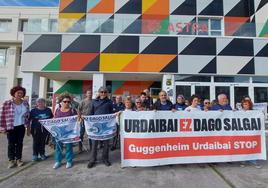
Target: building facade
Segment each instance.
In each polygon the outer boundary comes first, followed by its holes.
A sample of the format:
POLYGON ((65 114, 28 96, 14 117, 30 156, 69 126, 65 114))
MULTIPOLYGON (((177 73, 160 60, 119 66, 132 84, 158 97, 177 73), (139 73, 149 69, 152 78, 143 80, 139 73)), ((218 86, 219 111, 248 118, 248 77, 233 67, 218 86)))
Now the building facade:
MULTIPOLYGON (((22 73, 21 68, 22 40, 23 41, 25 31, 26 32, 57 32, 58 28, 58 22, 57 24, 58 14, 58 7, 41 7, 11 6, 0 6, 0 100, 1 102, 5 99, 9 98, 10 96, 9 92, 12 87, 16 85, 21 85, 23 82, 23 78, 27 79, 30 75, 22 73)), ((39 91, 41 92, 34 95, 46 96, 47 79, 42 78, 37 81, 41 82, 39 91)))
POLYGON ((22 72, 32 74, 32 79, 28 79, 23 83, 30 90, 35 85, 34 81, 40 76, 54 80, 54 93, 58 94, 65 91, 77 94, 83 93, 85 89, 92 86, 94 94, 101 85, 108 85, 113 95, 138 95, 144 88, 151 88, 152 93, 157 93, 161 88, 166 90, 170 98, 175 101, 176 95, 182 94, 188 97, 194 93, 212 100, 220 93, 225 93, 229 96, 232 106, 241 100, 241 96, 248 95, 256 102, 268 102, 268 5, 266 0, 151 0, 61 0, 59 8, 59 22, 58 33, 33 33, 25 34, 23 45, 22 62, 22 72))

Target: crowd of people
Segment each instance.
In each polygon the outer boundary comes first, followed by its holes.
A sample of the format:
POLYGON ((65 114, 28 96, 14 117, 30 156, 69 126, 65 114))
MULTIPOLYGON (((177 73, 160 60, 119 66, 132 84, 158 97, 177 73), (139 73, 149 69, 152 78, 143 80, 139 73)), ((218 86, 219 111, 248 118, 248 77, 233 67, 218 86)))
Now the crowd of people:
MULTIPOLYGON (((46 160, 45 150, 45 146, 48 142, 49 132, 40 124, 39 120, 77 115, 81 125, 80 130, 81 141, 79 144, 79 154, 85 150, 84 143, 85 126, 83 120, 83 116, 92 115, 112 114, 124 111, 147 111, 151 110, 160 111, 185 111, 189 112, 202 111, 218 111, 233 110, 226 95, 222 93, 218 95, 216 100, 202 99, 197 95, 192 95, 187 101, 182 94, 177 96, 175 105, 169 99, 165 90, 160 91, 157 100, 154 102, 147 88, 137 97, 133 99, 129 96, 122 99, 122 96, 116 96, 110 99, 108 96, 108 91, 106 87, 100 87, 96 98, 92 100, 92 90, 87 90, 85 94, 85 98, 81 101, 77 108, 72 105, 73 98, 69 93, 64 93, 59 96, 59 103, 53 112, 46 105, 46 100, 42 98, 36 99, 36 106, 31 110, 28 103, 24 98, 26 93, 25 87, 16 86, 10 90, 11 99, 6 101, 1 105, 0 118, 0 131, 7 135, 8 143, 8 160, 9 158, 8 168, 11 168, 23 165, 22 157, 23 143, 25 132, 33 137, 33 150, 32 161, 46 160)), ((119 132, 112 141, 108 140, 102 141, 88 139, 89 151, 89 162, 87 166, 90 169, 96 165, 98 148, 103 148, 102 161, 107 166, 111 165, 109 158, 109 150, 114 150, 118 148, 119 143, 119 132)), ((73 164, 73 144, 65 144, 65 150, 66 168, 71 168, 73 164)), ((54 169, 59 168, 62 164, 62 156, 63 144, 60 142, 56 142, 56 149, 54 169)), ((241 106, 244 111, 252 110, 253 104, 251 100, 248 96, 244 96, 241 102, 241 106)), ((249 161, 259 168, 260 166, 254 161, 249 161)), ((117 124, 118 128, 119 131, 119 123, 117 124)))

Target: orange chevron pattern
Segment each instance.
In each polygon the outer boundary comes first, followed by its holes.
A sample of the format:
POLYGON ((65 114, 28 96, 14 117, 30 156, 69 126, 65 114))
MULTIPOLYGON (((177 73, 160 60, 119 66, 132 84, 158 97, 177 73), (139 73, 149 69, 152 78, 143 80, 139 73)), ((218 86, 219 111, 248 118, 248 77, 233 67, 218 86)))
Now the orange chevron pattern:
POLYGON ((177 55, 171 55, 153 54, 139 54, 136 58, 127 64, 121 71, 122 72, 159 72, 173 60, 176 56, 177 55))

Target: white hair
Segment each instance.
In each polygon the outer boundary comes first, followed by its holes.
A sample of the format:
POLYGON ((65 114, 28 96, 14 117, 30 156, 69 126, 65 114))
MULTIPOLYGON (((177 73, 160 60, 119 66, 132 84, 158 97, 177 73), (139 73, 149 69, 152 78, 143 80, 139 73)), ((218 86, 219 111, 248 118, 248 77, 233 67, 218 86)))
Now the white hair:
POLYGON ((226 94, 219 94, 217 98, 219 99, 217 100, 219 100, 224 97, 225 97, 227 98, 226 94))

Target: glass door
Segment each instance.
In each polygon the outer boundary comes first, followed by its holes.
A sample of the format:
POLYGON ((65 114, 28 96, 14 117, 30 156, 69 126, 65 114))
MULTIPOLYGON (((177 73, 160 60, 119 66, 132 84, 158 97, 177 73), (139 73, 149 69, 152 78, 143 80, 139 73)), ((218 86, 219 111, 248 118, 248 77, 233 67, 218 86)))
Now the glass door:
POLYGON ((209 99, 210 101, 210 86, 204 86, 206 85, 202 86, 201 85, 199 86, 195 86, 195 94, 199 96, 202 102, 204 99, 209 99))
POLYGON ((249 96, 249 88, 247 87, 234 86, 234 100, 235 104, 240 103, 241 103, 243 96, 249 96))
POLYGON ((176 85, 176 98, 178 95, 182 95, 186 98, 184 99, 189 99, 191 95, 191 87, 190 83, 189 85, 185 84, 187 85, 176 85))

